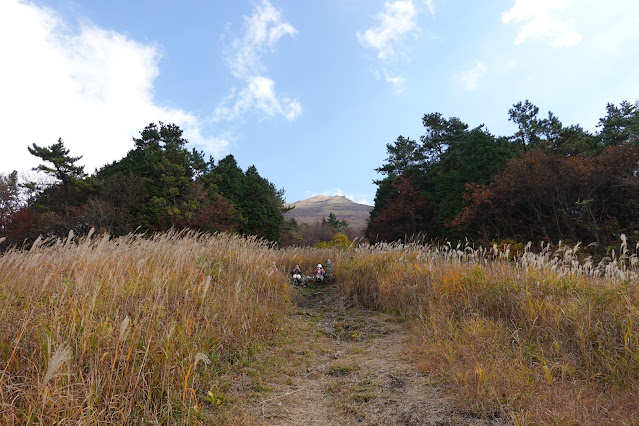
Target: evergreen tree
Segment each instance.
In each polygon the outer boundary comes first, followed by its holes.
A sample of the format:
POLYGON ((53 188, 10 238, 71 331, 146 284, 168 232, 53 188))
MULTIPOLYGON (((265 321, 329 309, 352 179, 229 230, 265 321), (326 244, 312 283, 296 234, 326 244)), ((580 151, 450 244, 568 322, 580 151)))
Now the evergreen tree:
POLYGON ((284 219, 282 212, 282 207, 284 203, 282 197, 283 193, 277 190, 273 184, 264 178, 260 176, 255 166, 250 166, 245 173, 244 199, 240 206, 247 218, 246 233, 261 236, 272 241, 278 242, 280 238, 280 232, 284 219))
POLYGON ((567 156, 573 156, 577 155, 584 156, 594 156, 602 153, 605 147, 599 138, 592 134, 586 131, 580 125, 572 125, 561 129, 559 135, 547 148, 547 152, 555 153, 567 156))
POLYGON ((517 125, 519 130, 514 134, 514 139, 518 141, 521 147, 522 152, 527 152, 529 146, 538 146, 541 138, 538 136, 541 126, 540 120, 536 117, 539 111, 539 108, 527 100, 524 102, 519 102, 512 107, 508 112, 510 121, 512 121, 517 125))
MULTIPOLYGON (((394 143, 386 145, 388 155, 383 165, 375 170, 389 178, 392 178, 415 171, 419 171, 424 165, 424 157, 423 150, 416 141, 404 137, 400 135, 394 143)), ((376 181, 378 184, 380 181, 376 181)))
POLYGON ((47 147, 41 147, 34 143, 28 150, 31 154, 52 165, 40 164, 32 170, 45 172, 61 182, 65 192, 68 192, 71 185, 80 180, 86 177, 83 166, 75 165, 83 156, 73 157, 69 155, 69 151, 64 145, 64 143, 60 137, 57 142, 47 147))
POLYGON ((21 207, 20 192, 20 188, 18 182, 17 170, 7 174, 0 173, 0 230, 5 228, 11 214, 17 211, 21 207))
POLYGON ((217 166, 212 170, 215 177, 214 182, 221 194, 235 204, 239 205, 243 200, 245 193, 244 189, 245 177, 244 173, 237 163, 233 155, 228 155, 218 162, 217 166))
POLYGON ((282 231, 285 226, 283 212, 287 210, 284 206, 284 191, 276 188, 271 182, 259 175, 255 166, 250 166, 244 173, 231 154, 219 161, 219 162, 211 171, 210 179, 222 195, 234 204, 239 215, 240 221, 240 231, 245 234, 256 235, 278 243, 282 231))
POLYGON ((411 200, 420 200, 419 214, 413 216, 420 219, 411 221, 412 225, 390 234, 376 230, 377 236, 392 235, 397 238, 402 232, 407 232, 415 226, 416 232, 433 237, 449 238, 453 236, 449 224, 465 205, 464 197, 467 183, 488 183, 492 175, 500 171, 516 152, 515 146, 505 138, 496 138, 481 126, 471 129, 457 117, 445 118, 439 113, 425 114, 422 120, 425 127, 425 134, 420 137, 420 144, 400 136, 394 144, 387 145, 388 154, 387 163, 375 170, 386 175, 384 179, 376 181, 378 188, 370 221, 378 228, 380 223, 391 223, 393 214, 398 215, 397 220, 405 220, 405 213, 396 208, 390 208, 389 204, 401 204, 405 209, 411 200), (396 181, 400 176, 409 179, 410 183, 396 181), (398 192, 401 188, 412 196, 403 196, 398 192), (427 202, 411 192, 416 190, 427 202))
POLYGON ((617 146, 626 143, 634 145, 639 145, 639 100, 633 104, 627 101, 622 101, 618 107, 609 102, 606 107, 607 115, 599 120, 598 127, 601 127, 600 138, 605 146, 617 146))
POLYGON ((97 174, 101 179, 118 174, 124 177, 132 174, 143 179, 145 189, 137 213, 137 221, 142 228, 151 230, 162 229, 167 226, 175 226, 178 222, 198 208, 198 204, 189 202, 187 194, 196 174, 202 172, 203 154, 196 151, 189 152, 186 148, 187 141, 182 137, 183 131, 176 125, 159 122, 159 126, 152 122, 140 132, 140 137, 133 139, 135 146, 123 159, 103 167, 97 174))
POLYGON ((488 183, 493 175, 505 167, 506 163, 516 153, 513 146, 506 138, 496 138, 480 126, 471 130, 457 131, 450 135, 447 151, 442 154, 439 162, 434 165, 431 171, 424 179, 426 189, 425 193, 433 208, 433 220, 431 224, 430 235, 449 238, 454 236, 449 228, 449 224, 462 209, 465 205, 464 198, 466 191, 466 185, 470 183, 488 183))
POLYGON ((330 211, 328 219, 322 216, 322 224, 329 226, 334 233, 342 233, 345 228, 349 226, 345 220, 339 220, 336 215, 330 211))

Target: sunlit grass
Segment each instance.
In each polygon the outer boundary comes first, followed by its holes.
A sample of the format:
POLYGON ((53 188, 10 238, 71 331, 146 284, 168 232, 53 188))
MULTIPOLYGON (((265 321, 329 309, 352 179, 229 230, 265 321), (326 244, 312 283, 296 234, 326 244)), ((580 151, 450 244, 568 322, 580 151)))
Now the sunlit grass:
MULTIPOLYGON (((579 247, 542 247, 536 254, 528 248, 515 256, 507 250, 489 250, 458 246, 380 245, 345 249, 275 248, 262 241, 234 236, 171 232, 148 238, 132 235, 111 240, 107 235, 59 241, 39 241, 27 250, 12 250, 0 256, 0 424, 106 423, 208 423, 226 419, 223 411, 235 402, 229 393, 233 383, 224 375, 237 366, 249 371, 256 366, 254 356, 277 336, 282 337, 294 292, 287 281, 295 263, 310 275, 316 264, 333 259, 337 281, 347 297, 361 304, 411 319, 414 353, 424 370, 439 377, 466 409, 489 416, 498 414, 518 424, 549 423, 632 423, 639 415, 639 301, 637 257, 623 242, 615 254, 596 263, 582 255, 579 247), (268 267, 274 261, 280 271, 269 274, 268 267)), ((266 382, 256 381, 251 385, 256 393, 269 391, 266 382)))
POLYGON ((54 242, 39 242, 27 251, 13 250, 0 256, 0 423, 9 424, 72 422, 150 423, 191 423, 208 416, 223 405, 223 396, 209 397, 214 378, 229 365, 250 356, 256 344, 276 334, 290 305, 291 290, 284 274, 266 274, 268 265, 280 255, 263 242, 228 235, 206 236, 193 233, 167 233, 148 239, 133 235, 115 239, 106 236, 54 242))
POLYGON ((631 422, 639 418, 639 408, 631 401, 636 400, 639 389, 639 295, 635 254, 629 254, 624 240, 617 256, 613 256, 594 265, 590 259, 578 259, 578 247, 545 248, 539 253, 527 251, 513 260, 510 253, 475 250, 469 247, 398 245, 363 246, 343 257, 338 270, 338 280, 345 293, 354 300, 374 308, 400 313, 414 319, 414 348, 424 370, 439 375, 466 408, 490 416, 498 413, 519 424, 540 423, 596 423, 604 419, 609 423, 631 422))

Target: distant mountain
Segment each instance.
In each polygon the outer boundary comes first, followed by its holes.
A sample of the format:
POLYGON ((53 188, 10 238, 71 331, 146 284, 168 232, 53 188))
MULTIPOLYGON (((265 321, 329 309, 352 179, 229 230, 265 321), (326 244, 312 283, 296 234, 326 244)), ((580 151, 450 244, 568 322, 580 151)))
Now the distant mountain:
POLYGON ((286 219, 294 219, 299 223, 306 223, 311 224, 317 221, 321 221, 323 217, 327 218, 332 211, 339 220, 345 220, 352 229, 365 229, 371 211, 373 207, 368 205, 360 204, 354 202, 343 196, 327 196, 319 195, 287 205, 293 205, 296 207, 284 215, 286 219))

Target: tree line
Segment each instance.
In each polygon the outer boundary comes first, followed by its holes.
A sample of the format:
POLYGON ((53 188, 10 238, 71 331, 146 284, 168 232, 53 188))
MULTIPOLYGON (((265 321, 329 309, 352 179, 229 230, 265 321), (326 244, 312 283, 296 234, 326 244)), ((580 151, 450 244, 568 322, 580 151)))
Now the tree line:
POLYGON ((186 149, 187 142, 177 124, 151 123, 141 131, 139 137, 133 138, 134 146, 124 158, 104 166, 91 175, 87 175, 82 167, 77 164, 82 156, 72 156, 62 140, 45 147, 34 144, 27 149, 43 162, 36 169, 48 176, 49 180, 35 179, 21 184, 16 171, 9 174, 0 174, 0 236, 5 237, 4 246, 32 241, 40 235, 47 237, 64 237, 72 230, 76 235, 86 233, 90 228, 116 235, 122 235, 132 232, 153 232, 176 228, 187 228, 206 232, 229 231, 253 235, 277 242, 296 224, 284 220, 284 192, 259 174, 253 165, 242 171, 232 154, 216 162, 211 156, 207 159, 202 151, 186 149))
POLYGON ((404 240, 418 236, 429 239, 451 240, 467 238, 486 244, 502 241, 525 242, 574 242, 595 243, 600 250, 616 242, 622 233, 638 242, 639 235, 639 101, 607 105, 605 116, 600 119, 595 133, 588 132, 578 125, 564 126, 552 112, 542 118, 537 107, 527 100, 516 104, 509 110, 509 120, 517 125, 517 132, 509 136, 494 136, 482 125, 472 128, 456 117, 446 118, 440 113, 425 114, 422 120, 426 132, 417 141, 399 135, 396 141, 387 145, 387 157, 383 165, 376 169, 384 177, 376 181, 377 189, 374 207, 366 233, 371 242, 404 240))

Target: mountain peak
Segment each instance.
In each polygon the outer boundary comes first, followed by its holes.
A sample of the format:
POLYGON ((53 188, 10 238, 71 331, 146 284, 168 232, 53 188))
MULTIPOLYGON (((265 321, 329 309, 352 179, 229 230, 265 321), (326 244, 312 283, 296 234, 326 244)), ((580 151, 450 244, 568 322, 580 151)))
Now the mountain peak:
POLYGON ((331 212, 340 220, 345 220, 352 228, 365 228, 372 206, 356 203, 342 195, 336 196, 316 195, 316 196, 287 205, 296 207, 284 214, 286 219, 294 219, 299 223, 306 223, 311 224, 329 216, 331 212))
POLYGON ((308 203, 329 202, 327 203, 336 202, 345 202, 354 203, 353 201, 342 195, 329 196, 323 195, 316 195, 307 199, 298 201, 291 204, 296 205, 303 203, 308 203))
POLYGON ((332 198, 333 197, 322 195, 316 195, 312 197, 305 200, 301 200, 295 203, 292 204, 295 204, 305 202, 321 202, 326 201, 332 198))

